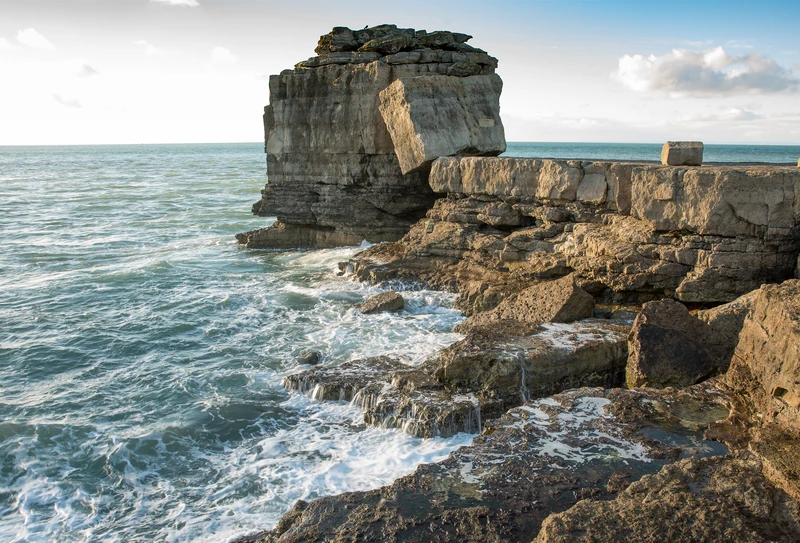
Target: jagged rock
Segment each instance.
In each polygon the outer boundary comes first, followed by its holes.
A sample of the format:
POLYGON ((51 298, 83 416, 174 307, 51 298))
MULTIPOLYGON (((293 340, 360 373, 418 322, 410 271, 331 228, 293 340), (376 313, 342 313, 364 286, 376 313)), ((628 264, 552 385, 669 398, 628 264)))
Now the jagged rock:
POLYGON ((307 351, 300 354, 296 359, 299 364, 310 365, 317 365, 322 359, 322 354, 318 351, 307 351))
POLYGON ((774 486, 764 475, 764 466, 756 455, 744 451, 724 457, 701 458, 693 457, 665 467, 658 473, 645 476, 633 483, 613 500, 603 501, 592 499, 583 500, 564 512, 552 515, 545 520, 534 543, 558 543, 612 541, 641 542, 666 541, 680 543, 716 541, 760 543, 770 541, 787 543, 800 540, 800 506, 784 491, 774 486))
MULTIPOLYGON (((681 456, 711 456, 725 454, 725 446, 704 440, 701 433, 710 422, 726 417, 729 411, 726 396, 710 384, 680 392, 579 389, 542 400, 533 401, 509 411, 474 439, 472 446, 459 448, 442 462, 420 466, 416 472, 380 489, 363 492, 353 492, 297 504, 272 531, 259 533, 239 542, 298 543, 302 541, 404 541, 410 543, 441 541, 479 542, 494 541, 528 542, 535 538, 548 515, 565 511, 584 499, 611 500, 644 475, 655 473, 681 456)), ((743 493, 775 493, 768 483, 756 488, 736 487, 743 493)))
POLYGON ((399 294, 391 291, 378 294, 373 296, 363 303, 358 308, 362 313, 367 314, 379 312, 394 312, 402 310, 404 306, 404 298, 399 294))
POLYGON ((665 143, 662 148, 661 157, 662 164, 673 166, 700 166, 702 162, 704 146, 702 142, 670 142, 665 143))
POLYGON ((748 396, 764 420, 773 420, 788 427, 800 430, 800 353, 800 280, 792 279, 778 285, 765 285, 754 294, 751 309, 744 320, 727 379, 733 388, 748 396))
POLYGON ((283 386, 303 393, 307 393, 315 400, 352 401, 358 392, 376 383, 383 383, 389 380, 392 373, 409 367, 398 359, 387 356, 380 356, 347 362, 338 366, 328 367, 319 367, 285 377, 282 382, 283 386))
POLYGON ((359 46, 353 31, 345 27, 334 27, 330 33, 325 35, 321 36, 315 52, 320 55, 333 52, 350 51, 355 51, 359 46))
POLYGON ((475 326, 489 326, 493 323, 505 320, 513 320, 534 325, 547 322, 566 323, 592 317, 595 303, 593 297, 575 285, 575 277, 571 275, 556 280, 541 282, 525 289, 505 299, 494 309, 471 317, 457 326, 454 331, 465 333, 475 326))
MULTIPOLYGON (((439 157, 464 154, 497 155, 506 150, 503 126, 499 114, 499 98, 503 84, 498 75, 451 74, 450 75, 473 75, 468 77, 428 76, 398 79, 380 93, 380 111, 391 136, 401 169, 404 174, 428 168, 433 160, 439 157)), ((478 65, 477 74, 482 71, 478 65)))
POLYGON ((637 317, 630 334, 628 349, 629 355, 626 372, 627 387, 684 387, 700 382, 719 372, 727 369, 729 361, 722 358, 727 354, 719 339, 710 326, 690 314, 684 305, 677 301, 667 299, 646 303, 637 317))
MULTIPOLYGON (((252 209, 260 216, 278 218, 273 227, 236 236, 239 242, 255 248, 325 247, 397 240, 433 205, 434 196, 427 182, 427 172, 407 173, 401 170, 393 142, 380 111, 379 93, 401 78, 408 85, 418 76, 436 76, 443 89, 451 89, 459 98, 475 104, 458 113, 442 93, 442 106, 452 113, 477 115, 474 128, 472 119, 465 122, 469 130, 493 130, 478 126, 484 117, 483 104, 495 103, 500 90, 499 78, 493 77, 497 60, 462 43, 470 37, 464 34, 417 32, 413 29, 400 29, 392 24, 354 31, 340 26, 321 38, 316 51, 320 55, 299 63, 294 68, 270 77, 270 103, 264 111, 265 146, 269 182, 263 191, 261 201, 252 209), (475 82, 458 83, 464 77, 480 73, 475 82), (491 87, 494 98, 482 95, 491 87), (491 83, 478 83, 487 77, 491 83)), ((495 110, 496 130, 503 130, 495 110)), ((456 126, 456 118, 446 126, 456 126)))

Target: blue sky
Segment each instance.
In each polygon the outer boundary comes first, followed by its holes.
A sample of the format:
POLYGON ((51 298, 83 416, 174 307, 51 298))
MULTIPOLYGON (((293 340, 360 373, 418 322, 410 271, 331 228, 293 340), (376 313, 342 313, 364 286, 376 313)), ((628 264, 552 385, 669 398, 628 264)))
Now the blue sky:
POLYGON ((267 77, 311 56, 318 37, 334 26, 361 27, 385 23, 430 30, 445 29, 473 34, 471 43, 498 57, 504 85, 501 112, 509 141, 585 141, 660 142, 669 139, 698 139, 711 143, 800 143, 800 40, 795 29, 800 18, 800 2, 548 1, 441 2, 409 0, 402 3, 245 0, 0 0, 0 70, 4 75, 0 93, 0 144, 102 143, 254 141, 262 140, 260 113, 268 100, 267 77))

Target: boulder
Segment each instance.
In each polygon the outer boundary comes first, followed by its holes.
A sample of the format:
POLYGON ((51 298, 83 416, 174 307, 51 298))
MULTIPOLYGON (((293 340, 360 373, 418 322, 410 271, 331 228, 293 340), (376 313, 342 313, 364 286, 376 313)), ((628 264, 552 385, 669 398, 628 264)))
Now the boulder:
POLYGON ((702 381, 728 367, 724 358, 725 352, 711 326, 691 315, 683 304, 673 300, 665 299, 645 304, 634 322, 628 341, 629 356, 626 371, 627 387, 685 387, 702 381))
POLYGON ((565 323, 592 317, 595 303, 594 298, 575 284, 575 277, 570 275, 556 280, 540 282, 505 299, 493 310, 474 315, 456 327, 455 331, 465 333, 477 326, 487 326, 495 322, 512 320, 531 325, 535 325, 547 322, 565 323))
POLYGON ((300 354, 296 359, 299 364, 310 365, 317 365, 322 359, 322 354, 318 351, 307 351, 300 354))
POLYGON ((495 74, 458 77, 436 75, 397 79, 380 93, 380 112, 390 134, 403 174, 429 169, 431 163, 439 157, 464 154, 495 155, 504 152, 506 147, 503 126, 499 114, 499 98, 502 88, 502 80, 495 74))
POLYGON ((702 142, 677 142, 667 141, 662 148, 661 157, 662 164, 672 166, 700 166, 702 163, 704 146, 702 142))
POLYGON ((795 430, 800 430, 800 353, 800 280, 792 279, 778 285, 764 285, 754 295, 751 309, 744 320, 728 374, 726 378, 732 387, 750 397, 755 407, 765 420, 771 420, 795 430))
POLYGON ((359 306, 358 308, 362 313, 367 314, 381 312, 394 312, 402 310, 404 306, 404 300, 402 296, 395 292, 389 291, 373 296, 359 306))
POLYGON ((739 335, 742 329, 744 321, 752 307, 754 298, 758 291, 752 291, 727 304, 723 304, 711 309, 696 311, 695 316, 710 326, 710 331, 715 336, 715 341, 720 347, 720 358, 725 362, 721 369, 726 371, 739 340, 739 335))

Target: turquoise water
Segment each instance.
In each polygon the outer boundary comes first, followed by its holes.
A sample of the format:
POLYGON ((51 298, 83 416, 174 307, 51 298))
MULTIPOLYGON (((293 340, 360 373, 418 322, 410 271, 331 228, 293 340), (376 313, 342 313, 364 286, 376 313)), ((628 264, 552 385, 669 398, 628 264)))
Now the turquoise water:
MULTIPOLYGON (((575 158, 617 160, 660 161, 662 144, 598 143, 510 142, 504 156, 545 158, 575 158)), ((800 156, 800 145, 732 145, 704 144, 704 163, 719 162, 759 162, 796 164, 800 156)))
POLYGON ((232 235, 265 224, 248 210, 264 184, 263 144, 220 145, 0 148, 0 541, 62 542, 81 541, 221 541, 275 524, 297 499, 379 486, 414 470, 419 463, 438 460, 472 437, 422 441, 391 430, 364 428, 361 411, 346 404, 322 404, 280 388, 281 377, 299 370, 294 357, 308 348, 322 350, 328 363, 392 352, 416 361, 457 338, 449 332, 460 319, 448 294, 410 292, 407 312, 368 318, 352 311, 352 306, 379 289, 335 276, 336 263, 357 251, 353 248, 302 253, 241 250, 232 235))
MULTIPOLYGON (((357 247, 303 253, 256 251, 239 249, 232 235, 267 224, 249 212, 265 181, 262 143, 225 145, 46 147, 0 147, 0 541, 58 542, 221 541, 275 524, 296 500, 379 486, 414 470, 419 463, 439 460, 472 436, 420 441, 393 430, 364 428, 361 411, 346 404, 316 402, 280 387, 281 378, 300 369, 294 357, 310 348, 324 352, 326 365, 366 356, 395 353, 414 363, 459 337, 449 332, 460 319, 450 295, 426 291, 407 292, 408 308, 400 314, 365 317, 353 311, 353 306, 381 289, 336 276, 336 264, 358 251, 357 247)), ((510 143, 509 154, 562 157, 656 159, 661 146, 510 143)), ((746 161, 792 161, 800 148, 747 148, 725 151, 746 161)))

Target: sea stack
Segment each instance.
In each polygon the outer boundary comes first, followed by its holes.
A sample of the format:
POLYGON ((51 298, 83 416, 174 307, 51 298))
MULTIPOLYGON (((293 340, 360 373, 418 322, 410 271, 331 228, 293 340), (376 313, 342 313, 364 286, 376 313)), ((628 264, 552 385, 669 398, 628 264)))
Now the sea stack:
POLYGON ((339 26, 320 38, 315 56, 270 78, 270 104, 265 107, 264 120, 268 182, 253 210, 258 216, 277 216, 278 222, 270 228, 239 234, 236 239, 249 247, 268 248, 325 247, 398 240, 431 208, 436 197, 427 182, 431 162, 444 155, 497 155, 505 151, 505 139, 498 106, 503 81, 494 73, 498 60, 466 43, 472 36, 453 32, 404 29, 389 24, 355 31, 339 26))

